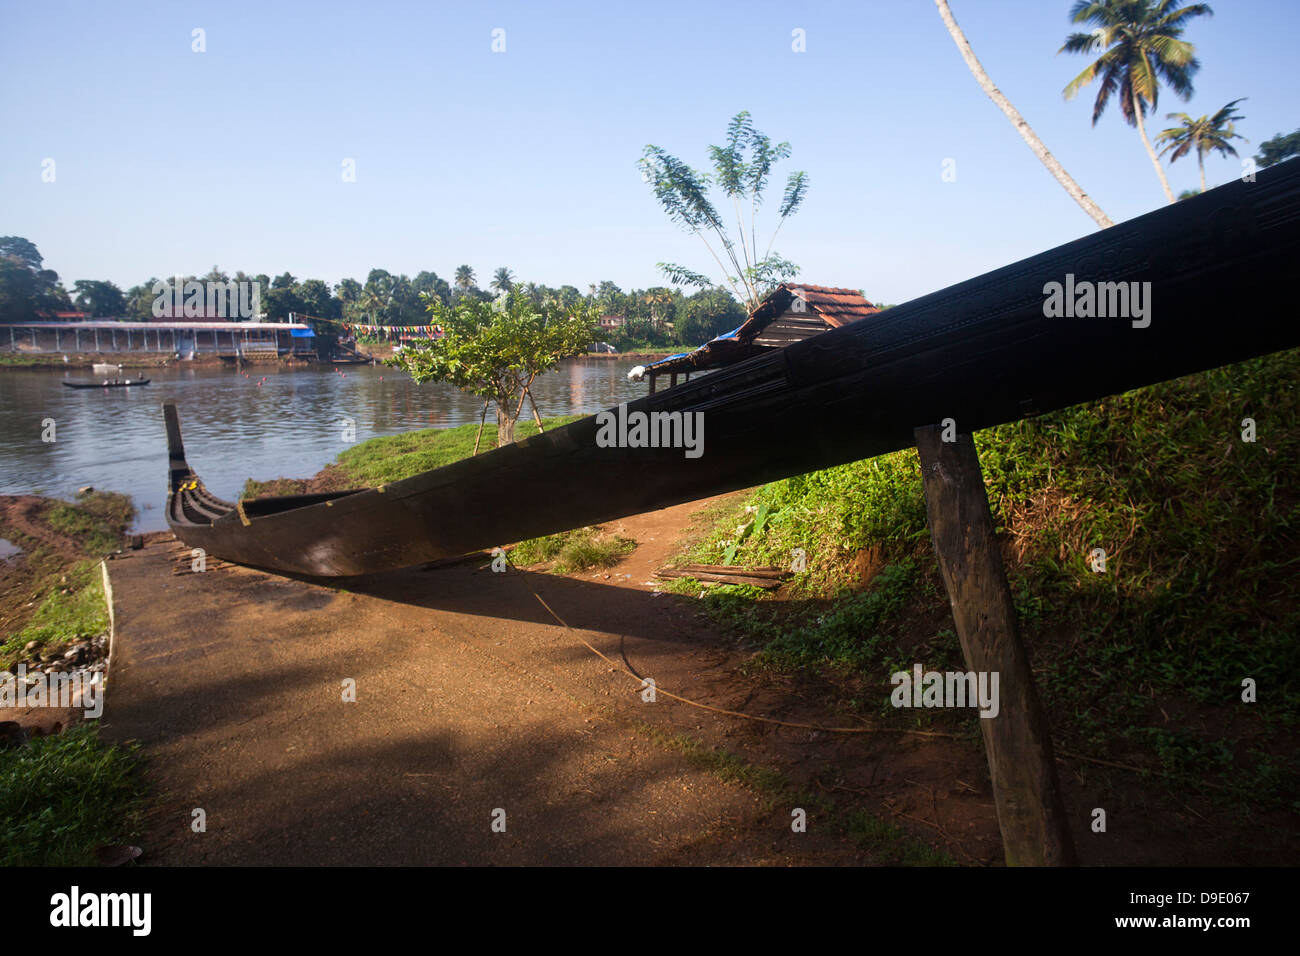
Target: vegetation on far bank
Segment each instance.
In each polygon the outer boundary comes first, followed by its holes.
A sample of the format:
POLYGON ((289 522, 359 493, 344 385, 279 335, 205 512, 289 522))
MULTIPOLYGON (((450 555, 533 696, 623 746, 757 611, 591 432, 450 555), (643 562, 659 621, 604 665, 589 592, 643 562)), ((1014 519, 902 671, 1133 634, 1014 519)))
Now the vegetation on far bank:
MULTIPOLYGON (((1022 633, 1030 648, 1056 738, 1067 750, 1156 770, 1172 787, 1217 788, 1239 799, 1300 808, 1292 788, 1300 768, 1292 744, 1300 708, 1300 430, 1300 351, 1291 350, 980 432, 975 436, 1022 633), (1098 546, 1106 551, 1106 573, 1091 571, 1088 555, 1098 546), (1242 704, 1242 680, 1257 681, 1258 703, 1242 704), (1243 418, 1256 422, 1257 441, 1242 441, 1243 418)), ((885 721, 963 720, 933 711, 897 711, 889 705, 889 674, 921 661, 928 670, 965 669, 929 536, 917 454, 907 450, 766 485, 716 516, 715 525, 680 562, 791 566, 794 549, 804 549, 808 565, 777 599, 757 589, 678 580, 672 590, 697 596, 714 619, 755 650, 750 667, 780 671, 810 670, 839 683, 844 709, 872 712, 885 721)))

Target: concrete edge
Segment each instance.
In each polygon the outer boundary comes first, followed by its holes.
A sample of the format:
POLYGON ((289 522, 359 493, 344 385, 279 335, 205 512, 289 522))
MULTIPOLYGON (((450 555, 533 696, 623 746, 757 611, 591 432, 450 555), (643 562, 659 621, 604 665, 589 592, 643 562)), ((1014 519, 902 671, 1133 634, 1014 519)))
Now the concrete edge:
MULTIPOLYGON (((102 580, 108 615, 108 654, 105 667, 101 692, 106 692, 112 670, 116 647, 114 600, 111 580, 107 566, 107 559, 101 559, 102 580)), ((107 698, 105 698, 105 710, 107 706, 107 698)))

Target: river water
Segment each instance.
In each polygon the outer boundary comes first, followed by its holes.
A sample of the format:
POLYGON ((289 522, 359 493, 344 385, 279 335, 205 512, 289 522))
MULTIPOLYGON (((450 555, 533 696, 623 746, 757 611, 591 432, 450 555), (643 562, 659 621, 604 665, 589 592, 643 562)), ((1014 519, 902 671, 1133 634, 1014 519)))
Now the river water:
MULTIPOLYGON (((480 421, 482 402, 447 385, 414 383, 403 371, 388 367, 352 366, 337 372, 331 367, 251 366, 241 373, 229 368, 123 368, 122 377, 149 377, 150 385, 135 388, 79 390, 62 387, 61 381, 95 381, 90 370, 0 370, 0 494, 39 494, 70 499, 82 485, 130 494, 138 508, 137 531, 163 530, 167 472, 166 443, 161 404, 170 401, 178 406, 188 460, 213 493, 232 501, 249 478, 311 477, 344 450, 342 419, 354 420, 357 441, 428 427, 450 427, 480 421)), ((533 390, 542 416, 595 412, 644 395, 648 386, 626 381, 633 360, 572 360, 535 382, 533 390)))

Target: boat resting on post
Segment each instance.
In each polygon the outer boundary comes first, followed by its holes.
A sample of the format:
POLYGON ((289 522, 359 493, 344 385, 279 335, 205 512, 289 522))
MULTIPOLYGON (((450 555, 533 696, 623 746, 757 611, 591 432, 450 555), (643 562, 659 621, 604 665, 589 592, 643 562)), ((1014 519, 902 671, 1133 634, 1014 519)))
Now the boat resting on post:
POLYGON ((209 493, 186 461, 176 407, 165 405, 170 462, 167 520, 180 541, 232 562, 311 576, 348 576, 395 569, 673 505, 910 447, 914 428, 951 418, 964 433, 1299 345, 1300 327, 1285 304, 1288 274, 1300 253, 1300 159, 1260 171, 1255 182, 1235 182, 858 321, 764 353, 688 382, 526 440, 377 488, 226 502, 209 493), (703 425, 699 456, 670 441, 635 448, 628 422, 647 422, 652 434, 681 435, 687 416, 703 425), (1111 315, 1084 317, 1082 309, 1053 312, 1050 299, 1087 287, 1112 305, 1111 315), (609 441, 613 419, 619 441, 609 441))

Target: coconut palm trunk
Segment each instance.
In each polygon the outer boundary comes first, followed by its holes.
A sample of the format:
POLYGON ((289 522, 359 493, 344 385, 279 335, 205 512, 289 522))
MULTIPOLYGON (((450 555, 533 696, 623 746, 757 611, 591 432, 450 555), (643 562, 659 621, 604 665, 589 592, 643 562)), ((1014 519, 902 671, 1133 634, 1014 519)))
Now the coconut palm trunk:
MULTIPOLYGON (((1130 90, 1130 100, 1134 118, 1141 139, 1152 161, 1169 204, 1175 203, 1176 199, 1171 189, 1157 155, 1153 148, 1145 129, 1140 103, 1135 91, 1130 90)), ((1202 177, 1202 192, 1204 192, 1204 181, 1202 177)))
POLYGON ((994 84, 978 60, 964 34, 956 22, 946 0, 935 0, 940 15, 968 67, 983 91, 1004 113, 1037 157, 1068 193, 1101 228, 1113 226, 1113 222, 1068 173, 1042 142, 1022 116, 994 84))

